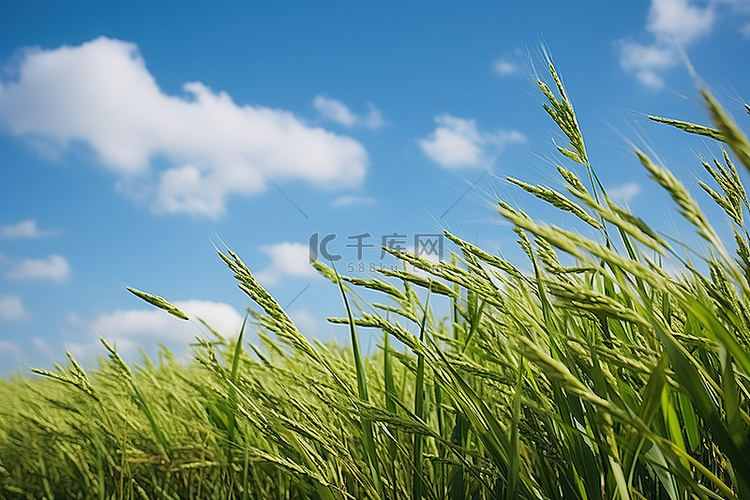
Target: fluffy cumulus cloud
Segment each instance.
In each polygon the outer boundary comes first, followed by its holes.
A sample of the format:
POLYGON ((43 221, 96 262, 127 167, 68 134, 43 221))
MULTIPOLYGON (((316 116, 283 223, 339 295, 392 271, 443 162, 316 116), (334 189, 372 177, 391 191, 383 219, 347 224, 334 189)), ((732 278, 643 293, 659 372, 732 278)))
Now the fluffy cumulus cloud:
POLYGON ((103 348, 99 340, 101 338, 117 348, 122 355, 131 357, 137 354, 140 347, 150 351, 159 343, 166 345, 179 356, 188 351, 188 345, 194 341, 196 336, 209 338, 203 330, 197 326, 200 318, 220 334, 228 338, 238 334, 243 318, 233 306, 224 303, 200 300, 174 301, 177 307, 188 315, 192 321, 181 320, 159 309, 135 309, 119 310, 103 314, 91 320, 85 320, 76 316, 70 316, 70 324, 83 339, 65 343, 64 347, 83 359, 92 357, 96 353, 103 353, 103 348))
POLYGON ((710 35, 720 18, 720 11, 743 15, 747 13, 747 2, 743 0, 710 0, 706 1, 684 0, 652 0, 648 13, 645 27, 650 39, 647 43, 641 43, 631 38, 619 40, 620 64, 624 70, 635 75, 642 84, 654 89, 658 89, 664 86, 663 73, 681 62, 681 47, 686 47, 710 35))
POLYGON ((12 75, 0 82, 0 128, 44 146, 39 150, 64 152, 77 144, 83 144, 95 153, 103 166, 118 175, 122 191, 146 197, 155 212, 184 213, 215 217, 224 213, 226 198, 231 195, 251 195, 264 191, 268 178, 275 180, 297 179, 322 187, 337 188, 358 186, 363 180, 369 160, 365 148, 353 138, 309 125, 289 111, 259 106, 239 105, 225 92, 215 91, 199 82, 184 83, 182 95, 169 95, 161 90, 135 43, 101 37, 78 46, 63 46, 52 50, 28 49, 20 53, 12 75))
POLYGON ((498 130, 494 132, 489 132, 479 129, 475 120, 460 118, 447 114, 434 117, 438 127, 425 139, 419 139, 417 143, 425 154, 444 168, 455 169, 485 165, 491 163, 493 155, 497 155, 511 144, 526 141, 525 135, 515 130, 498 130))
POLYGON ((57 255, 52 255, 47 259, 26 259, 14 264, 5 276, 9 279, 23 281, 40 281, 53 281, 59 283, 63 283, 70 277, 71 271, 70 267, 67 261, 64 257, 57 255))
POLYGON ((656 36, 673 38, 683 43, 689 43, 710 33, 716 18, 715 3, 711 2, 701 5, 693 3, 689 0, 652 0, 647 20, 647 29, 656 36))
POLYGON ((37 227, 36 221, 30 219, 14 224, 0 226, 0 239, 33 239, 56 235, 57 231, 41 230, 37 227))
POLYGON ((284 276, 315 278, 320 276, 310 262, 309 249, 308 245, 296 242, 282 242, 274 245, 264 246, 259 249, 271 258, 271 262, 267 267, 255 274, 255 276, 261 284, 270 286, 277 285, 284 276))
POLYGON ((322 118, 328 119, 347 127, 360 126, 372 129, 376 129, 382 127, 384 123, 381 112, 372 104, 368 104, 369 110, 367 114, 361 116, 354 113, 341 101, 329 98, 319 95, 314 98, 313 103, 314 108, 318 110, 322 118))
POLYGON ((0 298, 0 320, 7 321, 24 321, 31 318, 31 314, 25 308, 19 296, 11 295, 2 295, 0 298))

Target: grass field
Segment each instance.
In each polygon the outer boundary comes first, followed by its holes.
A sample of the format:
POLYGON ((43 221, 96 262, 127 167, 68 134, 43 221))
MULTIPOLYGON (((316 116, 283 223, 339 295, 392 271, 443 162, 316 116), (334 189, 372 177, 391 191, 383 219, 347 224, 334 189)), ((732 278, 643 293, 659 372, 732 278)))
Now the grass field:
MULTIPOLYGON (((738 170, 750 169, 750 143, 708 92, 701 92, 712 125, 702 126, 654 117, 665 124, 721 142, 728 153, 706 164, 706 182, 699 184, 725 213, 729 231, 715 230, 683 183, 639 151, 633 157, 673 199, 675 208, 710 249, 704 256, 691 253, 609 198, 590 161, 574 112, 552 65, 549 85, 539 81, 547 112, 570 142, 558 152, 566 193, 512 179, 520 188, 566 212, 572 227, 591 226, 592 239, 581 232, 547 225, 500 200, 497 214, 512 223, 530 263, 510 263, 448 233, 456 252, 451 260, 436 264, 404 252, 390 251, 416 272, 384 270, 378 278, 346 277, 319 261, 315 266, 341 290, 341 317, 330 320, 348 325, 352 342, 345 346, 309 342, 231 249, 219 252, 241 288, 257 306, 237 338, 216 337, 198 341, 191 364, 179 363, 165 350, 156 360, 128 366, 111 347, 96 369, 85 371, 73 358, 53 372, 38 370, 43 377, 0 382, 0 498, 187 498, 340 499, 348 498, 481 499, 749 499, 750 495, 750 243, 743 219, 750 207, 738 170), (356 289, 378 291, 382 304, 354 304, 356 289), (362 353, 359 337, 363 330, 380 338, 376 353, 362 353), (450 303, 450 316, 442 319, 430 303, 450 303), (242 338, 256 329, 261 342, 252 346, 242 338), (680 272, 665 271, 665 262, 677 263, 680 272), (722 241, 718 234, 734 234, 734 240, 722 241)), ((148 302, 186 320, 186 316, 165 299, 131 289, 148 302)))

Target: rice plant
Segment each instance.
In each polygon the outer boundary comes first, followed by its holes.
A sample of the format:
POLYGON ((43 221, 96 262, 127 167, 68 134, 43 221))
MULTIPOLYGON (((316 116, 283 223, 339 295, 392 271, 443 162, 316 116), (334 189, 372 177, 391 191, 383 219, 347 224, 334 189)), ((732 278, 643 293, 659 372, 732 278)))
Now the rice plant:
MULTIPOLYGON (((218 253, 254 305, 238 338, 198 339, 192 364, 180 364, 164 349, 155 363, 145 357, 140 365, 128 366, 111 346, 97 368, 86 372, 75 359, 38 379, 0 380, 0 395, 12 404, 0 408, 0 498, 96 498, 443 499, 750 499, 750 239, 743 220, 750 206, 737 168, 750 169, 750 142, 707 90, 701 92, 713 125, 703 126, 656 116, 653 120, 718 141, 725 149, 720 158, 702 164, 711 178, 699 185, 725 213, 734 241, 723 241, 686 186, 668 170, 637 150, 634 158, 666 192, 709 250, 699 256, 678 253, 681 246, 611 199, 600 182, 572 105, 553 66, 549 66, 552 85, 539 81, 546 111, 567 139, 558 169, 568 193, 514 179, 508 181, 568 214, 572 227, 585 223, 590 238, 573 229, 547 225, 499 199, 497 213, 512 223, 529 263, 514 264, 446 232, 456 251, 450 261, 435 263, 402 251, 385 249, 416 271, 383 269, 373 278, 345 276, 322 261, 314 265, 340 289, 342 315, 328 320, 348 327, 351 342, 346 346, 309 341, 235 252, 227 249, 218 253), (384 303, 353 302, 356 288, 373 290, 383 295, 384 303), (368 355, 359 348, 362 331, 382 339, 376 352, 368 355), (431 305, 439 299, 451 303, 447 318, 431 305), (246 343, 245 329, 257 328, 259 343, 246 343), (679 264, 679 275, 664 269, 666 260, 679 264)), ((130 288, 135 295, 183 320, 188 317, 166 299, 130 288)))

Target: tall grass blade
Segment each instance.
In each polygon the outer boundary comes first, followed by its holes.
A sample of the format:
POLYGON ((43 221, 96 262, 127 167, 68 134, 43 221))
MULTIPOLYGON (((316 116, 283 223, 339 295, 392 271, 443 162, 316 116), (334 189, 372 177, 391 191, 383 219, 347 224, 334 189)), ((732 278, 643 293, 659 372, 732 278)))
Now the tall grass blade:
MULTIPOLYGON (((340 292, 342 296, 347 314, 356 372, 358 392, 359 397, 364 403, 369 403, 369 398, 364 361, 360 346, 359 337, 349 302, 342 281, 334 264, 332 262, 332 267, 334 271, 340 292)), ((374 436, 373 423, 361 415, 361 422, 364 445, 371 471, 371 477, 379 496, 383 498, 383 488, 379 461, 374 436)))
POLYGON ((524 358, 519 359, 518 376, 512 403, 512 415, 510 425, 510 432, 508 476, 505 498, 507 500, 512 500, 518 498, 518 483, 520 474, 521 462, 521 445, 520 441, 519 428, 521 416, 521 405, 523 384, 526 373, 524 358))
MULTIPOLYGON (((412 499, 421 500, 423 496, 423 486, 422 471, 424 470, 423 463, 423 438, 421 434, 414 434, 413 458, 416 471, 413 477, 412 499)), ((423 354, 417 354, 417 367, 415 393, 414 412, 415 417, 420 420, 424 420, 424 378, 425 362, 423 354)), ((420 343, 424 344, 430 297, 429 291, 428 293, 420 326, 419 337, 420 343)))

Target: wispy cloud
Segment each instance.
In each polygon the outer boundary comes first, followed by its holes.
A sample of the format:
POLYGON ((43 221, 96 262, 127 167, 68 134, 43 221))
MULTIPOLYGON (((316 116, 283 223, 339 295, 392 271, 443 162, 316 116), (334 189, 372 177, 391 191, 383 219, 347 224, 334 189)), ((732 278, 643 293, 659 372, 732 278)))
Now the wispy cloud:
POLYGON ((493 66, 496 73, 501 76, 506 76, 516 74, 519 70, 519 66, 514 62, 501 58, 494 61, 493 66))
POLYGON ((103 166, 118 176, 120 191, 146 200, 155 212, 191 214, 216 217, 224 213, 226 199, 232 195, 254 195, 266 189, 269 177, 276 182, 295 178, 323 188, 357 187, 364 178, 369 160, 365 148, 353 138, 309 125, 289 111, 259 106, 239 105, 225 92, 215 91, 199 82, 184 83, 182 96, 163 93, 135 44, 103 36, 78 46, 63 46, 53 50, 29 49, 18 54, 15 74, 0 81, 0 127, 15 135, 44 141, 47 149, 69 151, 76 142, 86 144, 94 151, 103 166))
POLYGON ((506 52, 493 61, 492 67, 494 72, 501 77, 511 76, 520 72, 520 66, 519 62, 522 52, 520 48, 516 48, 513 52, 506 52))
POLYGON ((321 95, 314 97, 313 106, 319 111, 322 117, 329 119, 343 125, 350 127, 356 123, 357 118, 349 109, 345 104, 337 100, 327 98, 321 95))
POLYGON ((0 320, 9 321, 25 321, 31 319, 31 313, 27 311, 19 297, 14 295, 2 295, 0 298, 0 320))
MULTIPOLYGON (((74 327, 78 332, 89 332, 83 341, 64 343, 64 347, 75 355, 85 359, 104 350, 98 338, 102 338, 112 345, 116 345, 118 352, 129 357, 137 354, 139 348, 152 349, 160 342, 173 349, 178 356, 184 354, 197 335, 202 336, 201 330, 194 323, 178 319, 160 310, 154 309, 122 309, 102 314, 89 321, 74 314, 69 317, 70 326, 74 327)), ((243 318, 230 304, 200 300, 174 301, 176 306, 196 322, 199 317, 220 334, 229 337, 235 336, 239 331, 243 318)))
POLYGON ((316 332, 318 329, 320 324, 320 320, 306 310, 300 309, 289 313, 290 318, 298 329, 305 335, 309 335, 316 332))
POLYGON ((278 284, 284 276, 313 278, 319 276, 317 272, 310 262, 309 251, 308 245, 296 242, 283 242, 262 247, 259 249, 271 258, 271 263, 266 267, 254 275, 261 284, 272 286, 278 284))
POLYGON ((632 201, 641 191, 641 186, 634 182, 631 182, 612 187, 607 189, 607 194, 609 198, 618 203, 622 203, 626 204, 632 201))
POLYGON ((318 110, 323 118, 331 120, 347 127, 361 126, 372 129, 376 129, 382 127, 384 123, 381 112, 371 103, 368 104, 369 110, 367 114, 360 116, 351 111, 348 106, 339 100, 328 98, 322 95, 317 95, 313 101, 313 107, 318 110))
POLYGON ((735 0, 712 0, 699 2, 691 0, 652 0, 647 16, 645 28, 651 40, 644 43, 628 38, 617 41, 622 69, 629 73, 633 73, 642 84, 653 89, 661 89, 664 85, 664 73, 670 68, 679 64, 681 59, 681 47, 686 47, 709 36, 720 19, 719 12, 720 7, 733 14, 746 14, 746 2, 735 0))
POLYGON ((26 259, 12 265, 12 267, 6 275, 7 278, 12 280, 27 281, 35 280, 50 281, 61 283, 67 281, 71 274, 71 270, 67 261, 64 257, 57 255, 52 255, 47 259, 26 259))
POLYGON ((374 205, 378 202, 375 198, 368 196, 345 195, 335 199, 331 202, 330 206, 336 208, 342 207, 361 206, 369 206, 374 205))
POLYGON ((664 70, 677 64, 679 60, 679 56, 677 48, 670 44, 643 45, 632 41, 622 41, 620 48, 620 65, 625 71, 634 73, 640 83, 653 89, 661 89, 664 85, 662 74, 664 70))
POLYGON ((36 221, 29 219, 15 224, 0 226, 0 239, 34 239, 57 235, 58 231, 46 230, 40 230, 37 226, 36 221))
POLYGON ((487 132, 479 129, 475 120, 455 117, 449 114, 444 114, 434 118, 438 126, 426 139, 416 140, 424 154, 443 167, 451 169, 456 169, 481 166, 491 162, 492 155, 496 155, 513 143, 525 142, 526 138, 521 132, 514 130, 497 130, 493 132, 487 132))

